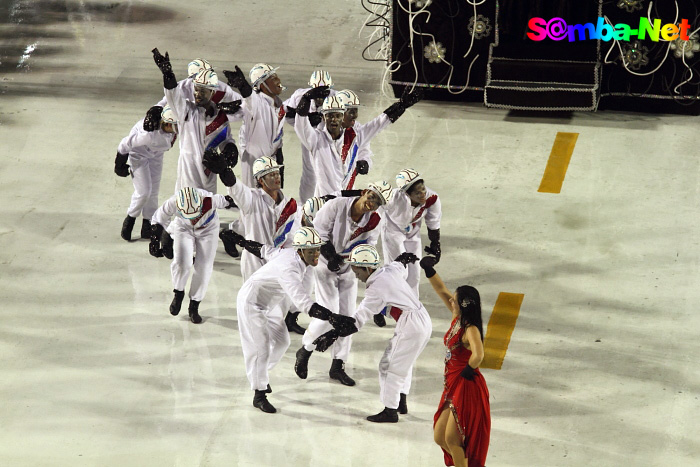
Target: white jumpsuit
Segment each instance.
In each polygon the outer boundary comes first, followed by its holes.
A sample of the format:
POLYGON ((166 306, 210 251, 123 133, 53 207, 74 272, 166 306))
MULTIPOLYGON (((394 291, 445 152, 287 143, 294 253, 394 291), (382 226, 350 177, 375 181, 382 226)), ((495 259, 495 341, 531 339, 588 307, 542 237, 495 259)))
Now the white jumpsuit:
MULTIPOLYGON (((413 207, 409 197, 405 192, 395 189, 390 201, 384 208, 384 221, 381 231, 384 262, 388 263, 392 261, 403 252, 409 252, 414 254, 420 259, 422 255, 422 248, 420 230, 424 218, 428 229, 435 230, 440 228, 441 214, 441 203, 437 193, 426 186, 426 203, 420 206, 413 207)), ((408 283, 419 298, 420 267, 418 261, 408 265, 408 283)))
POLYGON ((285 112, 283 107, 276 107, 275 100, 261 92, 254 92, 248 97, 243 99, 243 105, 241 110, 243 114, 243 122, 239 132, 241 174, 244 183, 250 187, 256 187, 257 183, 253 176, 252 167, 255 159, 266 156, 275 159, 274 153, 282 146, 283 129, 285 112))
POLYGON ((178 160, 178 168, 175 192, 185 187, 200 188, 213 193, 217 191, 217 176, 204 167, 202 159, 205 150, 209 148, 217 148, 222 149, 228 142, 234 142, 229 126, 229 117, 225 112, 221 111, 212 116, 207 116, 205 108, 199 107, 188 98, 193 94, 185 85, 188 80, 171 90, 165 89, 165 95, 168 103, 173 111, 178 122, 180 156, 178 160))
POLYGON ((322 196, 328 194, 337 194, 342 190, 352 190, 357 174, 356 166, 359 159, 361 147, 366 149, 370 140, 390 124, 390 119, 383 113, 365 125, 356 125, 352 128, 345 129, 339 138, 334 140, 325 127, 320 125, 316 128, 312 127, 307 117, 296 117, 294 126, 297 134, 302 143, 309 150, 313 160, 316 177, 316 184, 314 196, 322 196))
MULTIPOLYGON (((379 233, 380 215, 376 212, 365 213, 357 224, 350 217, 352 204, 359 198, 342 197, 329 200, 318 212, 314 220, 314 226, 323 241, 332 243, 337 253, 347 258, 354 247, 361 244, 376 245, 379 233)), ((315 271, 316 299, 319 304, 344 316, 354 316, 357 297, 357 279, 348 264, 343 264, 338 272, 329 271, 326 258, 321 256, 315 271)), ((302 338, 302 342, 307 351, 315 350, 314 340, 332 328, 328 322, 313 318, 302 338)), ((332 358, 347 361, 351 345, 351 336, 339 338, 331 348, 332 358)))
POLYGON ((162 173, 164 151, 170 150, 176 139, 176 134, 166 132, 160 129, 149 132, 143 129, 144 119, 140 119, 131 130, 128 136, 122 139, 118 147, 118 153, 129 155, 128 161, 131 167, 132 179, 134 190, 127 213, 130 217, 137 218, 143 214, 144 219, 150 219, 158 207, 158 196, 162 173))
MULTIPOLYGON (((298 226, 297 205, 296 200, 286 198, 281 190, 282 198, 279 204, 261 188, 250 188, 238 180, 232 187, 228 187, 228 192, 240 209, 242 222, 246 239, 253 240, 272 247, 282 247, 291 245, 294 227, 298 226)), ((241 254, 241 270, 244 281, 248 279, 254 272, 265 264, 265 260, 259 258, 245 250, 241 254)))
POLYGON ((151 223, 167 226, 167 230, 173 239, 174 256, 171 265, 171 272, 174 290, 184 291, 192 269, 194 269, 190 286, 189 296, 191 300, 200 301, 204 298, 213 269, 214 259, 218 243, 218 236, 219 218, 216 210, 227 207, 228 202, 223 195, 217 195, 198 189, 199 194, 203 199, 203 206, 201 215, 193 220, 185 219, 178 215, 175 195, 169 198, 155 213, 151 219, 151 223), (196 259, 193 265, 193 256, 196 251, 196 259), (174 215, 174 220, 169 222, 174 215))
POLYGON ((406 281, 406 270, 400 262, 391 262, 373 272, 367 280, 365 296, 357 309, 355 316, 358 330, 376 314, 386 307, 392 309, 392 314, 398 316, 394 333, 379 363, 380 399, 384 406, 393 409, 399 408, 400 393, 409 394, 412 369, 418 357, 427 344, 432 332, 432 323, 428 313, 406 281))
POLYGON ((269 371, 278 363, 290 344, 290 338, 284 319, 283 310, 289 307, 284 303, 292 302, 298 310, 308 313, 313 303, 308 292, 303 285, 304 277, 310 273, 311 266, 307 266, 295 249, 285 248, 274 254, 267 263, 248 278, 238 292, 237 301, 237 317, 247 375, 253 390, 265 390, 269 382, 269 371))

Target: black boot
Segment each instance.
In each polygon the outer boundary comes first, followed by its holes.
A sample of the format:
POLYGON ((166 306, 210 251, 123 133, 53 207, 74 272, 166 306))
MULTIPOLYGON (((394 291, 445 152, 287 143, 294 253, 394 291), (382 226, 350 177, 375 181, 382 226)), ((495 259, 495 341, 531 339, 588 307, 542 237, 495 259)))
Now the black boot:
POLYGON ((339 359, 333 359, 331 368, 329 372, 330 378, 337 380, 342 384, 348 386, 353 386, 356 384, 354 380, 348 376, 344 369, 344 362, 339 359))
POLYGON ((298 334, 303 335, 306 329, 299 325, 297 321, 299 312, 288 312, 285 318, 285 323, 289 332, 294 332, 298 334))
POLYGON ((223 242, 226 253, 230 255, 231 257, 238 258, 240 255, 235 243, 229 237, 225 235, 225 232, 230 231, 229 229, 224 229, 219 232, 219 237, 223 242))
POLYGON ((368 421, 379 423, 397 423, 399 419, 397 409, 391 409, 386 407, 383 411, 375 415, 369 416, 367 418, 368 421))
POLYGON ((123 222, 121 232, 121 236, 124 240, 129 241, 131 240, 131 236, 132 232, 135 222, 136 218, 127 215, 123 222))
POLYGON ((308 362, 311 355, 313 351, 308 351, 302 346, 296 353, 296 360, 294 368, 295 372, 299 378, 303 379, 307 379, 308 369, 308 362))
POLYGON ((202 319, 198 312, 198 308, 200 303, 201 302, 190 299, 188 310, 190 319, 192 323, 197 324, 201 323, 202 319))
POLYGON ((386 321, 384 315, 383 315, 380 313, 374 315, 374 322, 378 327, 382 327, 386 326, 386 321))
POLYGON ((184 296, 184 291, 180 291, 173 289, 174 297, 169 308, 171 315, 176 316, 179 314, 184 296))
POLYGON ((401 414, 406 414, 408 413, 407 406, 407 395, 402 393, 400 395, 400 400, 398 408, 398 413, 401 414))
POLYGON ((267 389, 262 391, 256 389, 253 401, 253 406, 257 408, 266 413, 275 413, 276 409, 267 399, 266 394, 270 393, 272 392, 270 387, 268 383, 267 389))
POLYGON ((151 233, 151 224, 149 220, 144 218, 142 222, 141 232, 140 235, 142 239, 150 239, 151 233))

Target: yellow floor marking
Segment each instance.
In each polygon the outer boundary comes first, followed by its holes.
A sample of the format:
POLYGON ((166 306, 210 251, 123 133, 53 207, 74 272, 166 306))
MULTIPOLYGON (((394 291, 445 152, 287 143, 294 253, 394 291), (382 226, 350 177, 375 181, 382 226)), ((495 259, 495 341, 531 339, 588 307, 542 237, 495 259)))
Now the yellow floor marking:
POLYGON ((500 292, 496 302, 488 324, 487 331, 484 341, 484 359, 480 366, 481 368, 500 369, 502 365, 519 313, 520 308, 525 294, 506 293, 500 292))
POLYGON ((579 133, 570 133, 558 132, 553 145, 550 155, 538 192, 547 193, 560 193, 561 189, 578 137, 579 133))

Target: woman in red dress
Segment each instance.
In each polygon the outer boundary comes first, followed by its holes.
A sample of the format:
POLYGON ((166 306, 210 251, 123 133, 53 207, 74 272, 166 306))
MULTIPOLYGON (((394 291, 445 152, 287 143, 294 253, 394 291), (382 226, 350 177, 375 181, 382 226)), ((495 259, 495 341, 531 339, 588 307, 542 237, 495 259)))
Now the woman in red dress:
POLYGON ((484 467, 490 440, 490 417, 489 394, 485 381, 478 368, 484 357, 483 340, 483 332, 480 297, 477 289, 466 285, 460 287, 452 294, 434 269, 437 259, 431 256, 426 256, 419 262, 435 291, 452 313, 452 323, 444 338, 446 349, 444 377, 444 388, 438 409, 434 417, 434 440, 443 449, 445 465, 460 467, 484 467))

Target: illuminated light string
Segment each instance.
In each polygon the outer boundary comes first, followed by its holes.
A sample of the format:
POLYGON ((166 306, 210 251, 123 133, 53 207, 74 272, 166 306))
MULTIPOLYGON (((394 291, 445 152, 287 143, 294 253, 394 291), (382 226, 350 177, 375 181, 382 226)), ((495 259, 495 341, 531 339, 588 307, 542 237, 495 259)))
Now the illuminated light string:
MULTIPOLYGON (((613 38, 613 43, 604 58, 604 64, 611 64, 615 62, 608 60, 609 56, 616 45, 619 49, 621 61, 625 69, 631 74, 638 76, 648 76, 658 71, 667 59, 671 46, 672 41, 663 38, 659 39, 668 43, 664 57, 656 68, 650 72, 640 73, 631 70, 626 62, 624 53, 618 39, 613 38)), ((673 91, 676 94, 680 94, 679 88, 691 81, 694 75, 692 68, 685 62, 685 54, 682 54, 682 63, 690 73, 690 77, 676 86, 673 91)), ((649 23, 654 23, 651 19, 651 12, 653 5, 653 1, 648 4, 647 17, 649 23)), ((676 14, 673 23, 677 22, 679 14, 679 9, 678 2, 674 1, 676 8, 676 14)), ((604 16, 606 23, 610 25, 614 30, 614 26, 607 16, 604 16)), ((694 34, 700 31, 700 27, 687 35, 690 37, 694 34)))
MULTIPOLYGON (((415 74, 415 79, 411 85, 411 91, 414 90, 418 82, 418 68, 413 50, 414 39, 414 35, 425 36, 429 37, 433 43, 436 43, 435 36, 429 33, 422 33, 416 30, 413 26, 413 21, 417 18, 419 14, 424 13, 428 15, 426 19, 426 24, 429 22, 431 13, 426 10, 429 2, 424 3, 420 9, 413 11, 409 1, 409 9, 405 8, 399 0, 397 4, 401 9, 409 15, 409 40, 411 51, 411 60, 415 74)), ((455 95, 459 95, 468 89, 472 67, 480 55, 478 53, 471 62, 469 67, 466 81, 464 87, 459 91, 452 91, 451 81, 454 71, 454 66, 438 53, 438 57, 443 62, 448 65, 450 70, 447 82, 446 88, 449 93, 455 95)), ((394 60, 386 65, 383 81, 382 92, 386 97, 392 97, 387 94, 386 89, 388 83, 387 78, 388 74, 397 71, 401 66, 400 61, 394 60)), ((469 48, 462 58, 466 58, 472 50, 477 27, 473 27, 471 34, 471 40, 469 48)), ((464 0, 469 4, 473 6, 474 16, 476 19, 476 7, 486 2, 486 0, 482 0, 478 2, 470 0, 464 0)))

